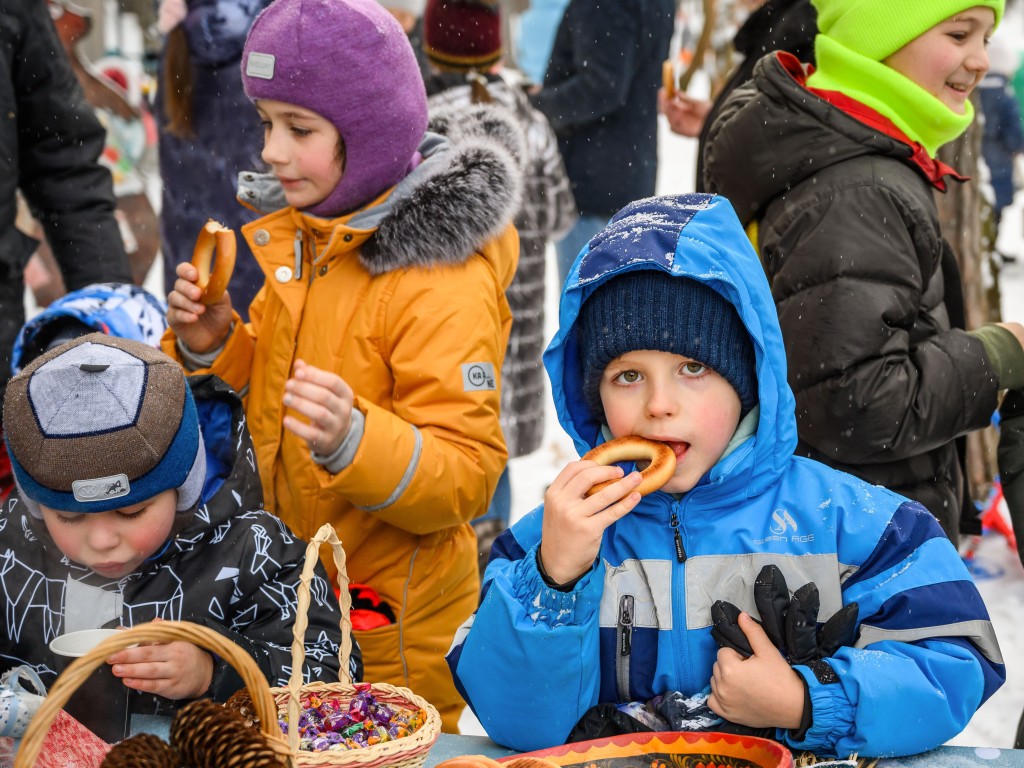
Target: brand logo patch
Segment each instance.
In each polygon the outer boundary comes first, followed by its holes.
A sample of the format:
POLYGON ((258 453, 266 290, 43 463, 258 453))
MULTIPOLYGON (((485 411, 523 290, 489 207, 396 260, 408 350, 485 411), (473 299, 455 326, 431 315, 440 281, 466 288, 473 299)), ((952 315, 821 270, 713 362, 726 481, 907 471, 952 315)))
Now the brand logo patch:
POLYGON ((124 473, 107 477, 76 481, 72 482, 72 491, 76 500, 83 503, 103 501, 127 495, 130 491, 130 485, 127 477, 124 473))
POLYGON ((776 535, 781 535, 785 533, 788 527, 792 529, 794 533, 797 531, 797 525, 787 510, 781 509, 777 509, 772 514, 773 523, 770 527, 771 532, 776 535))
POLYGON ((496 378, 493 364, 486 362, 477 362, 475 363, 465 363, 461 365, 464 391, 481 391, 496 390, 496 378))
POLYGON ((768 535, 761 539, 755 539, 754 543, 760 545, 776 542, 798 544, 807 544, 815 541, 815 533, 800 534, 796 520, 786 509, 779 508, 774 510, 771 515, 771 522, 768 527, 768 535))
POLYGON ((246 75, 252 77, 263 79, 272 80, 274 76, 275 63, 276 59, 274 55, 255 52, 251 52, 248 57, 246 64, 246 75))

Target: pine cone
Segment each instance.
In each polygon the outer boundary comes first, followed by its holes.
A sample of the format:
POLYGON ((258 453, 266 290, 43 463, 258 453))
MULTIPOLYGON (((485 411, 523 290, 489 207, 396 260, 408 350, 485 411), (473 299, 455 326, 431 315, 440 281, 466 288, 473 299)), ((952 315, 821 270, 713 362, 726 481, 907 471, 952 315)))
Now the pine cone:
POLYGON ((174 750, 160 738, 151 734, 138 734, 122 741, 115 745, 107 754, 101 764, 100 768, 176 768, 179 764, 174 750))
POLYGON ((237 712, 248 725, 255 730, 260 730, 261 723, 250 695, 246 688, 242 688, 232 694, 224 704, 224 708, 228 710, 237 712))
POLYGON ((172 745, 177 751, 181 763, 196 768, 280 768, 286 760, 269 746, 262 733, 251 729, 237 712, 225 709, 222 705, 206 699, 192 702, 177 712, 172 722, 170 739, 172 745))

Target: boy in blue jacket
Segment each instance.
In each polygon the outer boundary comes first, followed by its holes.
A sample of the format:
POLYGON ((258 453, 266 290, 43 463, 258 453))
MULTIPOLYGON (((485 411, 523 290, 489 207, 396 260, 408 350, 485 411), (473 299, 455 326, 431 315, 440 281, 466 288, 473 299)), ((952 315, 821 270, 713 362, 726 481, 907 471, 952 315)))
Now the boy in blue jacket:
POLYGON ((661 490, 640 498, 638 473, 581 460, 565 466, 545 494, 545 503, 497 539, 487 568, 480 608, 460 630, 447 657, 458 686, 492 739, 521 751, 561 744, 585 711, 598 703, 644 701, 672 691, 693 698, 708 689, 715 730, 723 720, 750 728, 774 728, 775 737, 794 748, 822 754, 903 755, 935 748, 962 730, 978 707, 1005 681, 1005 669, 987 611, 966 569, 933 517, 920 504, 794 454, 796 425, 779 323, 763 270, 729 203, 719 196, 690 195, 640 200, 624 208, 576 259, 560 304, 560 328, 544 357, 561 423, 582 453, 607 440, 633 434, 667 443, 678 457, 675 473, 661 490), (810 632, 810 652, 785 647, 786 611, 794 638, 803 614, 814 624, 813 601, 819 601, 818 626, 849 629, 842 647, 810 632), (595 484, 617 478, 616 483, 588 498, 583 495, 595 484), (779 614, 767 615, 773 589, 779 614))

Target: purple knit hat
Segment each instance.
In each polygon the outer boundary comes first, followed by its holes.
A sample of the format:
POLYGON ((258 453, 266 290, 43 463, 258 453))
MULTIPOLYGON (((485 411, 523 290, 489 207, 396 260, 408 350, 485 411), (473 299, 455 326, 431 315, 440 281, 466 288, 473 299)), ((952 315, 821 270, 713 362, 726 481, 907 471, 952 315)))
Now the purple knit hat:
POLYGON ((401 25, 375 0, 275 0, 259 15, 249 31, 242 58, 243 89, 250 100, 266 99, 292 103, 320 114, 337 128, 345 144, 345 165, 341 182, 327 198, 307 210, 314 215, 327 217, 342 214, 366 204, 406 175, 428 124, 425 88, 415 56, 401 25))

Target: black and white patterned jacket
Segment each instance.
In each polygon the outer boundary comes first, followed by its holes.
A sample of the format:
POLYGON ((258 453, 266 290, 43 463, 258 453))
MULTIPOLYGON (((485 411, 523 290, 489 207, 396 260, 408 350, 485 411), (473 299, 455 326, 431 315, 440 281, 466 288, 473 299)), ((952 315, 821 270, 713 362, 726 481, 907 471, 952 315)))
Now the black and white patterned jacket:
MULTIPOLYGON (((47 645, 54 636, 78 629, 135 625, 157 619, 192 621, 214 629, 250 653, 272 686, 285 686, 291 669, 291 643, 299 576, 305 559, 305 544, 274 516, 262 509, 262 491, 240 398, 218 378, 208 375, 188 378, 199 413, 207 454, 207 478, 199 505, 164 548, 137 571, 114 582, 68 560, 54 544, 42 521, 32 517, 15 492, 0 510, 0 609, 4 617, 0 671, 27 663, 48 687, 56 678, 55 664, 47 645)), ((306 637, 304 678, 329 682, 338 680, 339 605, 320 563, 312 582, 306 637)), ((239 676, 224 662, 216 658, 210 697, 222 701, 243 686, 239 676)), ((138 693, 132 710, 164 712, 175 705, 165 700, 138 693)), ((360 678, 362 666, 358 648, 353 649, 351 669, 360 678)))

